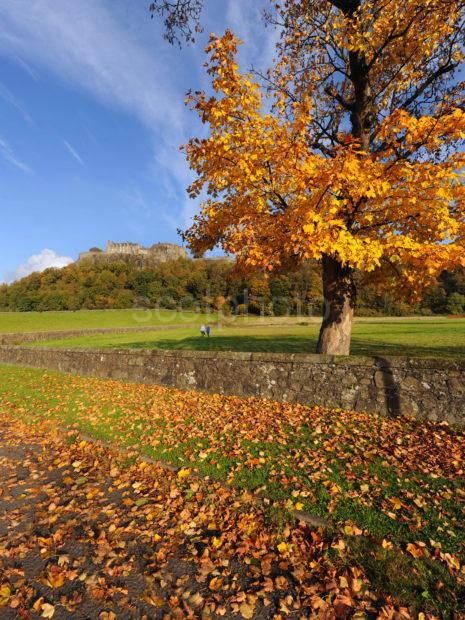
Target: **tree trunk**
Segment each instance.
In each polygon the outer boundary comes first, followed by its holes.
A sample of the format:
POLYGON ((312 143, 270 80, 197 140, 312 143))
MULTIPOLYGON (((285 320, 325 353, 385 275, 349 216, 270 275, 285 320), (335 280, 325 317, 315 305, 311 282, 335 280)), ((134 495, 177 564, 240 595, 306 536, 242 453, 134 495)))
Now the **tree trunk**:
POLYGON ((336 355, 349 355, 353 319, 356 297, 356 289, 353 277, 353 269, 341 266, 339 262, 326 254, 323 258, 323 291, 325 304, 323 321, 321 326, 317 348, 317 353, 336 355))

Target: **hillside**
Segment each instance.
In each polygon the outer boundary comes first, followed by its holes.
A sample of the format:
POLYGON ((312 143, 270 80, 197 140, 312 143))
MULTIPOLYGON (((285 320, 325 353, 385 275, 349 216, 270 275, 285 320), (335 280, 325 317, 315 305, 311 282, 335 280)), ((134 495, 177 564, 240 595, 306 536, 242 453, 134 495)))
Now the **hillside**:
MULTIPOLYGON (((21 311, 75 310, 82 309, 120 309, 138 307, 159 307, 169 309, 222 309, 226 312, 265 314, 320 314, 322 309, 321 276, 318 264, 308 262, 297 269, 268 278, 258 272, 245 278, 235 273, 233 263, 225 259, 212 260, 180 258, 141 268, 139 258, 126 255, 122 261, 117 257, 103 262, 81 261, 60 269, 52 268, 26 277, 9 285, 0 285, 0 310, 21 311)), ((465 312, 465 274, 444 272, 436 285, 428 290, 420 303, 410 304, 405 301, 397 301, 392 293, 382 292, 373 285, 360 286, 358 315, 406 315, 415 313, 432 314, 461 314, 465 312)))

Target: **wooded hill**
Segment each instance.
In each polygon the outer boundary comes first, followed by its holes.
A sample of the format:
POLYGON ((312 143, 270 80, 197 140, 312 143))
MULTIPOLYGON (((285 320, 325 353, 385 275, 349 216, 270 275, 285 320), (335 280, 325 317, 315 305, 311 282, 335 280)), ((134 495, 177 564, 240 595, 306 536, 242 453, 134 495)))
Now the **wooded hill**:
MULTIPOLYGON (((227 260, 179 259, 148 268, 139 268, 135 262, 128 261, 105 264, 73 264, 61 269, 53 268, 30 275, 9 285, 0 285, 0 310, 31 311, 130 308, 136 306, 194 309, 199 308, 221 309, 225 312, 283 315, 287 314, 320 314, 322 309, 321 274, 319 264, 308 262, 294 270, 267 278, 261 272, 245 277, 234 273, 234 264, 227 260)), ((437 284, 428 289, 420 303, 410 303, 396 299, 392 293, 379 291, 375 285, 359 285, 358 315, 406 315, 414 313, 431 314, 461 314, 465 312, 465 273, 457 271, 453 273, 443 272, 437 284)))

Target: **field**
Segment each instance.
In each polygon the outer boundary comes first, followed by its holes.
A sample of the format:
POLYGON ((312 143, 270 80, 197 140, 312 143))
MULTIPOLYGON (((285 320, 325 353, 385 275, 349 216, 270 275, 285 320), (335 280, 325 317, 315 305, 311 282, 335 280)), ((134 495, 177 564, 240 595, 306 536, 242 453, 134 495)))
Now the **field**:
MULTIPOLYGON (((36 346, 72 347, 101 347, 179 349, 230 351, 247 351, 306 353, 314 353, 317 341, 320 319, 290 318, 274 319, 274 325, 265 325, 271 319, 229 319, 230 324, 214 328, 210 339, 200 337, 198 328, 184 328, 148 333, 90 335, 74 338, 53 340, 37 343, 36 346)), ((387 318, 383 319, 356 319, 352 341, 352 353, 358 355, 402 355, 459 358, 465 356, 465 319, 433 318, 404 319, 387 318)))
POLYGON ((149 311, 130 309, 126 310, 83 310, 64 312, 55 311, 45 312, 0 312, 0 333, 10 333, 81 329, 130 327, 159 325, 185 324, 208 319, 206 315, 186 311, 180 312, 165 310, 149 311))
MULTIPOLYGON (((47 532, 55 521, 46 515, 72 509, 71 488, 79 500, 84 520, 88 518, 84 506, 95 501, 99 489, 101 448, 87 448, 79 433, 131 450, 131 456, 121 456, 116 467, 114 456, 102 456, 110 486, 144 494, 125 497, 129 512, 120 525, 112 508, 110 531, 98 536, 102 555, 136 524, 162 545, 168 541, 190 551, 200 550, 215 562, 232 550, 254 570, 250 593, 237 600, 255 606, 281 593, 289 611, 308 617, 311 610, 334 608, 338 618, 364 611, 375 617, 384 608, 387 617, 415 617, 420 611, 450 617, 465 606, 465 488, 464 481, 465 433, 443 424, 417 422, 403 418, 389 419, 366 414, 215 395, 4 366, 0 368, 0 417, 12 427, 23 422, 33 438, 62 426, 62 447, 58 457, 51 441, 49 469, 58 468, 55 478, 69 485, 64 502, 50 493, 45 514, 47 532), (159 482, 138 481, 147 466, 134 461, 141 453, 179 468, 177 477, 165 472, 162 478, 173 482, 165 497, 159 482), (297 525, 292 514, 310 515, 331 522, 330 528, 297 525), (195 516, 206 510, 205 523, 214 522, 212 534, 196 534, 195 516), (206 495, 198 491, 206 479, 209 510, 191 505, 206 495), (254 508, 251 493, 261 501, 254 508), (337 610, 344 599, 345 613, 337 610), (222 516, 212 514, 216 505, 222 516)), ((203 592, 203 596, 231 596, 226 562, 203 592)), ((253 617, 243 607, 242 617, 253 617)))

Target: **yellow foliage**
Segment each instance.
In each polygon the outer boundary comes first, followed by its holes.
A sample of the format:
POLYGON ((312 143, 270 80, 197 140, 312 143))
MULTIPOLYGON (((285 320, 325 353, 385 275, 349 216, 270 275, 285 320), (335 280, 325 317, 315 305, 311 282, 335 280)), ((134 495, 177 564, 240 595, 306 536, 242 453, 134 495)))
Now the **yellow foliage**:
POLYGON ((288 549, 288 548, 287 544, 283 541, 277 545, 277 548, 280 553, 285 553, 288 549))
POLYGON ((277 61, 268 73, 273 105, 269 108, 258 81, 250 74, 240 74, 236 61, 238 41, 229 30, 221 37, 212 36, 206 49, 213 94, 192 93, 187 100, 210 130, 207 138, 190 140, 184 148, 190 165, 197 175, 188 192, 195 198, 205 191, 209 196, 186 236, 191 249, 200 253, 220 243, 226 252, 235 254, 241 267, 275 269, 290 255, 301 261, 330 255, 343 265, 369 272, 383 265, 414 292, 431 283, 442 270, 465 265, 464 153, 459 148, 465 134, 465 115, 461 91, 452 87, 433 103, 427 103, 429 81, 451 73, 463 60, 462 48, 453 41, 464 15, 460 4, 441 0, 387 2, 380 8, 374 0, 364 0, 356 14, 338 7, 341 3, 286 0, 281 10, 289 16, 289 26, 277 50, 277 61), (335 70, 328 56, 337 53, 341 59, 335 70), (364 87, 363 98, 354 87, 356 81, 364 87), (311 51, 301 43, 312 35, 311 51), (365 106, 362 117, 357 118, 359 102, 365 106), (400 261, 404 271, 395 273, 394 264, 400 261), (439 50, 448 50, 448 60, 443 59, 439 50))
POLYGON ((177 473, 177 475, 178 479, 182 480, 190 475, 190 468, 181 468, 177 473))

